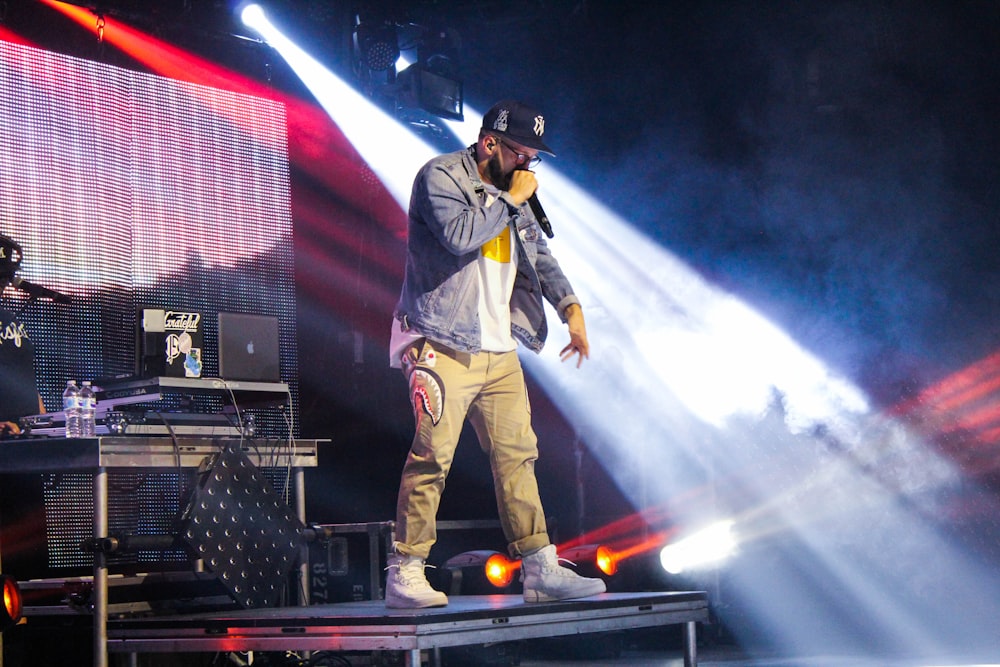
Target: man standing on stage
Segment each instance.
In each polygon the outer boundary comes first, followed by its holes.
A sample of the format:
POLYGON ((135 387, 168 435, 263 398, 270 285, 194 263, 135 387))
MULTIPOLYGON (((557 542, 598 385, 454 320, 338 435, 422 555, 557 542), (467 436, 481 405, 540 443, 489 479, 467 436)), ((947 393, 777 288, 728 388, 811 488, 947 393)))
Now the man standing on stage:
POLYGON ((546 119, 535 109, 513 100, 494 104, 484 117, 478 141, 467 149, 434 158, 421 169, 414 182, 409 209, 408 246, 404 285, 394 316, 390 357, 391 364, 404 370, 416 421, 416 432, 402 474, 397 505, 396 541, 389 562, 386 590, 387 607, 415 608, 447 605, 447 596, 431 587, 424 574, 425 561, 436 538, 436 512, 465 419, 470 421, 491 464, 500 519, 512 558, 521 558, 524 600, 533 602, 585 597, 606 591, 603 580, 582 577, 558 564, 555 547, 549 541, 534 470, 538 452, 523 373, 516 351, 518 341, 538 353, 547 336, 543 297, 552 305, 569 330, 570 341, 561 352, 563 361, 578 355, 577 366, 590 354, 580 303, 546 243, 529 201, 538 185, 531 167, 539 161, 538 153, 554 154, 543 140, 546 119))

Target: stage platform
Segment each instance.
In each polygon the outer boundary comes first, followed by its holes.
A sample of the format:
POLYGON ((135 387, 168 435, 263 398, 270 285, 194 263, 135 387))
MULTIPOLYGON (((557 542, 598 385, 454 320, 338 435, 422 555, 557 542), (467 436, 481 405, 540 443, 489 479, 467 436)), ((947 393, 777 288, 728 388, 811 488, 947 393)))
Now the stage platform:
POLYGON ((418 667, 421 663, 421 652, 450 647, 684 624, 684 665, 696 666, 696 623, 709 621, 708 601, 706 592, 638 593, 607 593, 587 599, 547 603, 524 603, 520 595, 452 596, 447 607, 416 610, 390 610, 381 600, 306 606, 204 613, 164 617, 108 619, 108 652, 139 654, 152 653, 240 651, 405 651, 407 666, 418 667))

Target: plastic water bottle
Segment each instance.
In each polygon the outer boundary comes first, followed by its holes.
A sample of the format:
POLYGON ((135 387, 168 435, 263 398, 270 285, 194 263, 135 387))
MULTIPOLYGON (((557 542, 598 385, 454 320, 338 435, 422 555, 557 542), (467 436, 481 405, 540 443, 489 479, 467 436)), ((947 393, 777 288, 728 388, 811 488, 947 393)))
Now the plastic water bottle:
POLYGON ((96 416, 97 398, 90 381, 83 381, 79 394, 80 402, 80 419, 81 435, 84 437, 94 437, 96 434, 96 416))
POLYGON ((63 409, 65 417, 65 435, 68 439, 82 436, 81 423, 81 408, 80 393, 75 380, 69 380, 63 394, 63 409))

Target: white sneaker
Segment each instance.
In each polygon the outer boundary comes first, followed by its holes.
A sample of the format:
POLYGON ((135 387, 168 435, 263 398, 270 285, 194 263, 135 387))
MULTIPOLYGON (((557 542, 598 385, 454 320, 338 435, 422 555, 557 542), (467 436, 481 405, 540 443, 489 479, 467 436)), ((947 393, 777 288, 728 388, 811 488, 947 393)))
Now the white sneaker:
POLYGON ((447 596, 442 592, 436 590, 431 587, 424 573, 425 561, 421 558, 399 554, 392 554, 388 559, 386 590, 386 607, 404 609, 446 606, 448 602, 447 596))
POLYGON ((541 602, 563 600, 590 596, 606 592, 606 586, 602 579, 582 577, 575 572, 559 564, 555 546, 550 544, 542 549, 522 558, 522 570, 523 594, 525 602, 541 602))

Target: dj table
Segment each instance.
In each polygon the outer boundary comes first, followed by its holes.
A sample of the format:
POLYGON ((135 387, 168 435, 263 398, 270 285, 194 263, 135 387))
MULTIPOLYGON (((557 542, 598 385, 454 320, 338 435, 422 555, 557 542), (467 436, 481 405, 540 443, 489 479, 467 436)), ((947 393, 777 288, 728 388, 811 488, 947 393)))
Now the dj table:
MULTIPOLYGON (((0 472, 11 473, 79 472, 93 474, 94 513, 93 534, 96 543, 108 538, 108 470, 197 468, 226 447, 241 443, 239 438, 156 437, 106 436, 93 438, 37 438, 3 441, 0 445, 0 472)), ((244 453, 256 465, 287 467, 291 469, 296 511, 300 520, 305 521, 304 467, 317 467, 318 440, 299 439, 286 444, 278 450, 270 449, 264 454, 245 446, 244 453)), ((107 667, 108 566, 105 554, 98 550, 94 556, 93 579, 94 667, 107 667)), ((303 571, 308 567, 305 563, 301 565, 303 571)))

